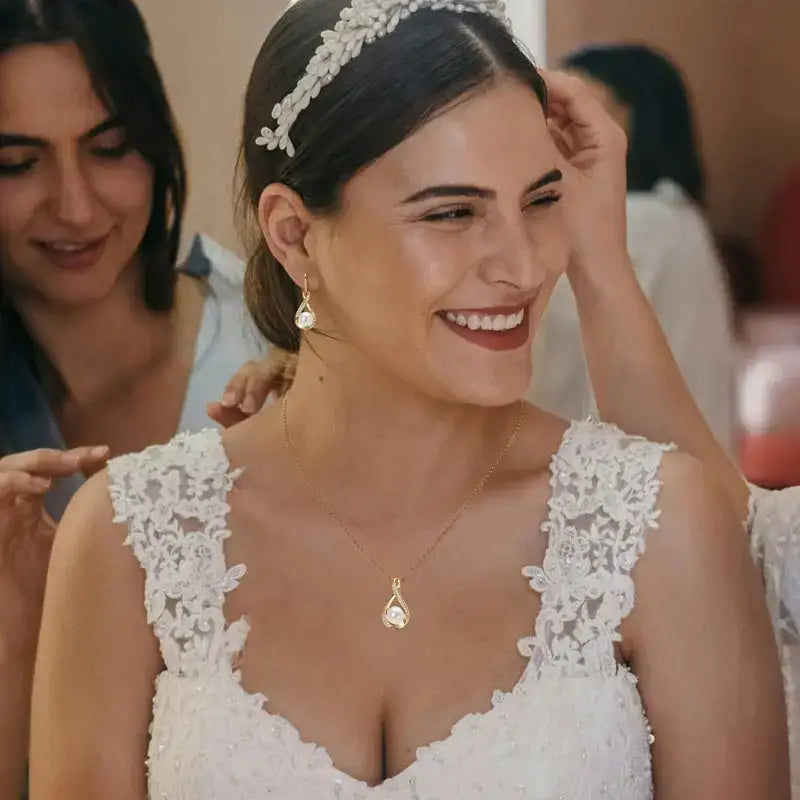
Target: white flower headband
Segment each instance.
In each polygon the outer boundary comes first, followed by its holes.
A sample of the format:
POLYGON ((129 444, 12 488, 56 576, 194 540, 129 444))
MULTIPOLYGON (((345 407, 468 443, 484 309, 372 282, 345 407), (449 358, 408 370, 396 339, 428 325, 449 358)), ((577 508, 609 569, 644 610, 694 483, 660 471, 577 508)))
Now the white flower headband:
POLYGON ((264 126, 254 143, 270 150, 283 149, 291 159, 296 152, 289 135, 292 126, 300 114, 319 93, 322 87, 330 83, 344 65, 359 55, 363 46, 394 31, 400 21, 408 18, 410 14, 423 8, 452 11, 458 13, 470 12, 488 14, 499 20, 510 30, 510 23, 506 14, 504 0, 378 0, 351 0, 351 5, 343 9, 333 30, 324 31, 321 35, 322 42, 307 66, 304 74, 293 91, 274 106, 271 117, 277 122, 274 130, 264 126))

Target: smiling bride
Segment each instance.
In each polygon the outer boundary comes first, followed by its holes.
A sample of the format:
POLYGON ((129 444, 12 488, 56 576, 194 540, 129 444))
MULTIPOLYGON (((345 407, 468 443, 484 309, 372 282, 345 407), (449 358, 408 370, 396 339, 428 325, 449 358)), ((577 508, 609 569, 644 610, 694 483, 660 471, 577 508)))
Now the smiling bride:
POLYGON ((576 79, 541 74, 515 44, 499 1, 303 0, 287 10, 265 41, 247 88, 243 134, 244 198, 258 226, 248 265, 247 300, 254 319, 271 344, 299 353, 296 378, 283 400, 222 434, 208 430, 115 461, 80 491, 65 516, 54 547, 35 679, 31 768, 33 800, 315 798, 610 800, 757 800, 788 797, 787 745, 779 665, 759 580, 736 514, 707 469, 691 457, 595 422, 568 423, 521 401, 531 381, 530 346, 554 286, 568 264, 588 276, 626 261, 624 137, 576 79))

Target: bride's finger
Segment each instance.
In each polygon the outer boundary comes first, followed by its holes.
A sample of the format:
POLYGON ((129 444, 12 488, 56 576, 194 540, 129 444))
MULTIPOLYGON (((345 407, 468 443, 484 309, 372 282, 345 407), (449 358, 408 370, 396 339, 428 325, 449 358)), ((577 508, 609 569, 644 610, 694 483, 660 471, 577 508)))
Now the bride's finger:
POLYGON ((580 78, 562 73, 543 69, 541 73, 548 87, 548 113, 564 127, 569 126, 580 141, 576 144, 610 144, 624 138, 624 134, 612 119, 584 82, 580 78))
POLYGON ((597 112, 605 114, 601 104, 594 96, 585 82, 576 76, 557 71, 541 70, 541 74, 545 81, 548 91, 548 109, 562 109, 569 113, 576 121, 589 122, 595 117, 597 112))
POLYGON ((572 145, 577 145, 581 132, 581 124, 570 113, 568 108, 562 104, 554 104, 548 108, 547 119, 549 123, 553 123, 567 136, 571 139, 572 145))
POLYGON ((560 153, 566 160, 570 159, 574 152, 571 142, 566 132, 553 120, 548 120, 548 127, 551 137, 560 153))

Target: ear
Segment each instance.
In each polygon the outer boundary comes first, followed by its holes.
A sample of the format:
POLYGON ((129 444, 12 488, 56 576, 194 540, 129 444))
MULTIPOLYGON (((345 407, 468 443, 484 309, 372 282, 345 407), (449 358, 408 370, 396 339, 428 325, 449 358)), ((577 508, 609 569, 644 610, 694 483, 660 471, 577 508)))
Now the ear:
POLYGON ((303 287, 304 276, 308 275, 309 288, 316 289, 316 271, 306 246, 307 234, 312 218, 303 201, 297 193, 284 184, 274 183, 266 187, 261 195, 258 208, 258 216, 259 224, 271 253, 284 268, 297 286, 303 287))

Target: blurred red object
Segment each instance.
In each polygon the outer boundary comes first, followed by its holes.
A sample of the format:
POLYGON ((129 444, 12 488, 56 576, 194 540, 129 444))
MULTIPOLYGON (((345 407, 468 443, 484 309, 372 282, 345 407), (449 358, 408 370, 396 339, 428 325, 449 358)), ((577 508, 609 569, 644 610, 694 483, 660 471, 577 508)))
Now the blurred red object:
POLYGON ((771 434, 747 434, 742 436, 739 446, 739 455, 741 468, 745 476, 750 483, 766 488, 777 489, 800 485, 800 433, 775 433, 771 434))
POLYGON ((800 485, 800 314, 755 313, 744 315, 741 323, 742 342, 737 393, 740 428, 739 449, 740 466, 747 479, 756 484, 771 488, 800 485))
POLYGON ((768 307, 800 309, 800 167, 798 167, 780 188, 769 205, 765 223, 762 243, 763 253, 763 301, 768 307))

